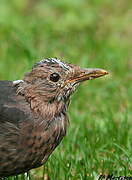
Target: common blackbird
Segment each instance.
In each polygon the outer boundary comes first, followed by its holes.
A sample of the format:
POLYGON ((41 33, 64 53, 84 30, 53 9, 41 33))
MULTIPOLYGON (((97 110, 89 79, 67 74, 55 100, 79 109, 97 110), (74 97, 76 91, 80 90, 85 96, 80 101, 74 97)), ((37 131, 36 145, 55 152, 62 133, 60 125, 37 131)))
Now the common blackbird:
POLYGON ((35 64, 30 72, 26 74, 23 80, 11 81, 0 81, 0 177, 5 177, 15 175, 26 172, 33 168, 39 167, 45 163, 50 155, 59 144, 65 135, 68 124, 67 108, 68 108, 70 96, 74 92, 76 88, 81 82, 99 77, 108 74, 105 70, 101 69, 91 68, 85 69, 75 65, 63 62, 56 58, 47 58, 35 64))

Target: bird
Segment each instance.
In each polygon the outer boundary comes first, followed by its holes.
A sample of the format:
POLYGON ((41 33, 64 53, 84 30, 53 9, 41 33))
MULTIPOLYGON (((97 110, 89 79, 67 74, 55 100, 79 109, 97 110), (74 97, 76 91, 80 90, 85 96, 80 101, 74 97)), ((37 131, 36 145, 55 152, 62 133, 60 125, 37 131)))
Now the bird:
POLYGON ((34 64, 30 72, 26 73, 22 80, 16 80, 12 81, 2 80, 0 82, 0 178, 5 177, 17 175, 22 173, 27 172, 31 169, 36 168, 46 163, 49 157, 55 149, 60 143, 66 134, 67 128, 69 125, 69 120, 67 112, 71 96, 82 82, 100 77, 109 73, 106 70, 97 68, 82 68, 76 65, 64 62, 58 58, 46 58, 34 64))

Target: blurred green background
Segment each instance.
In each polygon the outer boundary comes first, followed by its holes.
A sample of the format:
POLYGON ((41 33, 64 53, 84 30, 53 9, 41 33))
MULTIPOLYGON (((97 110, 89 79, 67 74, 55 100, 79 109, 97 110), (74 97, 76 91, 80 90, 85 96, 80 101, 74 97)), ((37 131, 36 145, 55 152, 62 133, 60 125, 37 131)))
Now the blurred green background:
MULTIPOLYGON (((70 119, 70 126, 66 137, 50 158, 48 162, 45 166, 30 172, 31 179, 58 180, 74 180, 97 179, 99 174, 114 174, 114 176, 132 176, 132 92, 132 20, 132 0, 120 0, 116 1, 112 0, 49 0, 45 1, 39 0, 0 0, 0 80, 10 80, 21 79, 24 73, 30 70, 34 62, 38 61, 46 57, 58 57, 66 61, 77 64, 83 67, 97 67, 106 69, 110 72, 109 76, 96 80, 88 82, 81 86, 72 99, 69 111, 70 119)), ((30 179, 24 175, 19 177, 7 178, 10 179, 30 179)))

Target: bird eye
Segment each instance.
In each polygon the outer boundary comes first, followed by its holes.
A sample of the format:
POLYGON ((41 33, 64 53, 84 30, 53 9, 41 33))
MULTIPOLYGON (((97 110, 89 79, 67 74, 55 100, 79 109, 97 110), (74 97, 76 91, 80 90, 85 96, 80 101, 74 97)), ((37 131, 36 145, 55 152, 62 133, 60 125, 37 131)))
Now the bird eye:
POLYGON ((50 80, 54 82, 56 82, 60 79, 60 75, 58 73, 54 73, 50 75, 50 80))

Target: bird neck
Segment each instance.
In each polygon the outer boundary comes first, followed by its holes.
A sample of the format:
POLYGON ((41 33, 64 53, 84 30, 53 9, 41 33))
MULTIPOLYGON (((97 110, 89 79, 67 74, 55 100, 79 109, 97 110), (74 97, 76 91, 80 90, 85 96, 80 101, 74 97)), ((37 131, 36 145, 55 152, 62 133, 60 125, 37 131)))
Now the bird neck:
POLYGON ((45 101, 45 95, 42 94, 44 93, 39 93, 37 89, 32 85, 28 85, 27 83, 24 83, 20 84, 17 90, 17 92, 19 95, 23 95, 30 105, 31 110, 36 114, 40 116, 44 119, 47 119, 47 121, 53 119, 55 117, 60 116, 61 112, 62 113, 66 116, 67 109, 69 104, 69 101, 65 102, 63 100, 57 101, 58 100, 51 101, 47 101, 47 97, 45 101))
POLYGON ((55 117, 59 116, 61 113, 66 114, 67 110, 67 105, 62 102, 58 102, 56 101, 51 103, 49 102, 44 102, 42 99, 42 97, 37 97, 37 96, 32 98, 30 97, 29 101, 31 109, 36 113, 37 113, 42 117, 45 119, 53 119, 55 117))

